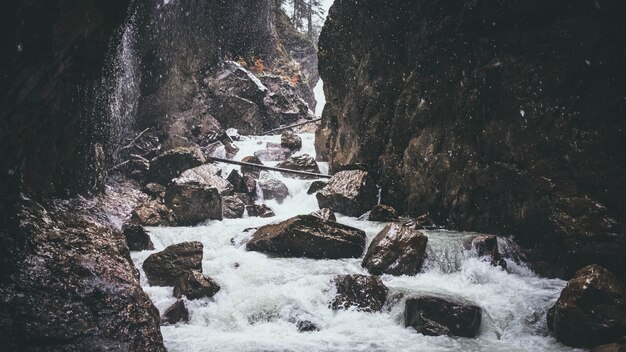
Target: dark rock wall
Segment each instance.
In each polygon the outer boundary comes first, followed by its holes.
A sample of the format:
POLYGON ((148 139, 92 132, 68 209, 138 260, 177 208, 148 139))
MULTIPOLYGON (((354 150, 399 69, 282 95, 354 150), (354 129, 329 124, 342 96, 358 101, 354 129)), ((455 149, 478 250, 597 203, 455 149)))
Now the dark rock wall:
POLYGON ((623 2, 609 0, 505 1, 498 0, 454 1, 358 1, 336 0, 320 38, 320 72, 325 85, 327 103, 317 141, 318 151, 327 153, 333 168, 357 161, 380 167, 378 178, 384 189, 383 200, 414 216, 428 211, 435 220, 454 228, 513 234, 524 247, 533 249, 531 259, 542 273, 566 276, 588 263, 599 263, 624 278, 626 274, 624 223, 626 216, 625 198, 626 136, 626 40, 626 24, 620 16, 626 8, 623 2))

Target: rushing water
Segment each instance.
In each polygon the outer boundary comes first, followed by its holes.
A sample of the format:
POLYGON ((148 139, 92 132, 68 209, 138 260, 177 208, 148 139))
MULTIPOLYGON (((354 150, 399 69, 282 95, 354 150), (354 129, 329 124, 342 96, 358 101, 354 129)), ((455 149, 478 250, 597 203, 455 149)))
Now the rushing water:
MULTIPOLYGON (((377 313, 369 313, 352 310, 333 311, 328 306, 335 293, 331 279, 338 274, 367 273, 360 265, 362 259, 324 260, 271 257, 261 253, 245 251, 245 243, 253 232, 245 229, 283 220, 296 215, 309 213, 318 209, 315 197, 305 193, 312 181, 286 178, 274 173, 286 183, 291 195, 280 205, 273 201, 266 202, 278 216, 269 219, 249 218, 207 222, 199 227, 149 228, 156 250, 133 253, 133 259, 139 269, 147 256, 172 244, 188 241, 200 241, 204 244, 203 272, 221 285, 221 291, 211 299, 185 301, 191 313, 190 323, 161 327, 168 351, 255 351, 574 351, 558 343, 546 332, 545 311, 555 301, 564 285, 564 281, 539 278, 525 267, 507 259, 509 272, 493 266, 477 257, 472 251, 466 250, 464 244, 475 234, 446 231, 426 231, 429 240, 424 272, 414 276, 381 276, 390 291, 390 296, 400 293, 406 295, 434 294, 475 303, 484 309, 480 335, 475 338, 431 337, 418 334, 403 325, 404 299, 377 313), (299 333, 294 320, 310 320, 319 327, 321 331, 299 333)), ((172 296, 172 287, 150 287, 142 270, 142 285, 161 313, 177 300, 172 296)), ((383 228, 382 224, 339 215, 337 221, 365 230, 369 241, 383 228)), ((238 143, 241 149, 236 160, 264 147, 265 142, 279 140, 279 136, 252 137, 238 143)), ((303 134, 303 153, 313 154, 313 135, 303 134)), ((233 167, 225 165, 224 172, 229 172, 233 167)), ((322 163, 321 168, 326 172, 327 166, 322 163)), ((504 239, 500 244, 506 246, 504 239)))

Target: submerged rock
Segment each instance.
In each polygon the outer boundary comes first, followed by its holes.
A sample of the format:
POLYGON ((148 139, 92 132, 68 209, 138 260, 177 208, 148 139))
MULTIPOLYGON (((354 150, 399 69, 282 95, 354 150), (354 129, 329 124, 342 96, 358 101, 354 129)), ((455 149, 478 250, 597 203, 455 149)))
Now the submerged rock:
POLYGON ((268 172, 262 172, 257 182, 262 191, 263 197, 266 200, 270 200, 275 199, 280 205, 289 195, 289 191, 286 185, 281 181, 272 177, 268 172))
POLYGON ((327 182, 317 180, 312 182, 308 190, 307 189, 307 194, 311 195, 324 188, 327 184, 327 182))
POLYGON ((482 309, 477 306, 459 303, 437 297, 426 296, 426 297, 409 298, 406 302, 404 319, 406 327, 413 327, 417 332, 425 335, 434 336, 444 335, 466 337, 474 337, 478 334, 481 322, 482 309))
POLYGON ((232 219, 242 218, 244 214, 245 210, 245 204, 239 196, 235 195, 231 196, 222 197, 222 210, 223 218, 232 219))
POLYGON ((291 131, 287 131, 282 133, 281 138, 281 146, 282 146, 290 150, 300 150, 302 147, 302 140, 300 136, 291 131))
POLYGON ((618 341, 623 338, 626 331, 626 292, 618 279, 607 270, 597 265, 591 265, 577 271, 573 278, 569 281, 555 304, 551 309, 548 319, 548 326, 554 333, 558 341, 573 347, 592 347, 618 341))
POLYGON ((333 221, 337 221, 335 214, 331 210, 327 208, 323 208, 316 211, 310 214, 312 215, 325 220, 333 221))
POLYGON ((361 230, 334 222, 321 219, 311 215, 300 215, 277 224, 272 224, 261 227, 255 232, 246 245, 246 250, 257 251, 287 257, 327 258, 331 259, 342 258, 358 258, 364 251, 366 234, 361 230))
POLYGON ((358 310, 366 311, 370 312, 375 311, 380 311, 385 303, 387 297, 388 289, 378 277, 372 276, 353 274, 355 275, 342 275, 335 278, 337 293, 331 305, 332 309, 336 310, 343 309, 347 309, 354 307, 358 310))
POLYGON ((212 298, 221 288, 217 283, 210 278, 204 275, 201 271, 189 270, 182 273, 174 285, 173 294, 175 298, 181 298, 184 294, 189 300, 193 300, 203 298, 212 298))
POLYGON ((259 217, 266 218, 273 217, 276 215, 275 214, 271 208, 270 208, 265 204, 253 204, 249 205, 246 205, 246 212, 247 210, 249 216, 254 217, 259 217))
POLYGON ((173 305, 166 309, 161 319, 161 323, 166 325, 169 324, 175 324, 181 322, 185 323, 189 321, 189 312, 185 305, 184 300, 177 300, 173 305))
POLYGON ((349 171, 342 171, 335 174, 324 188, 317 193, 316 196, 320 208, 329 208, 334 211, 350 216, 358 216, 370 209, 377 203, 377 190, 375 184, 366 171, 358 170, 351 170, 349 171))
POLYGON ((168 207, 173 211, 178 225, 195 225, 206 220, 222 220, 222 199, 217 189, 196 181, 182 182, 176 181, 169 185, 166 195, 165 202, 168 207))
POLYGON ((187 170, 204 164, 206 160, 201 150, 196 147, 180 147, 169 150, 154 158, 150 162, 150 166, 149 179, 154 182, 162 184, 168 184, 172 179, 177 177, 187 170))
MULTIPOLYGON (((318 165, 314 158, 307 154, 303 154, 296 156, 292 157, 276 165, 278 166, 276 167, 292 170, 309 172, 316 173, 321 173, 318 165)), ((311 176, 288 173, 282 172, 282 175, 285 177, 304 179, 316 178, 315 176, 311 176)))
POLYGON ((174 286, 182 273, 191 270, 202 271, 203 246, 201 242, 185 242, 183 243, 171 245, 160 252, 152 254, 144 261, 143 268, 150 285, 155 286, 174 286))
POLYGON ((421 268, 428 239, 423 233, 406 226, 394 223, 390 223, 373 239, 362 262, 362 266, 366 268, 371 274, 378 275, 386 274, 397 275, 416 275, 421 268))
POLYGON ((133 251, 153 250, 154 246, 147 231, 140 225, 136 223, 132 223, 125 224, 122 230, 129 248, 132 252, 133 251))
POLYGON ((375 205, 369 213, 368 220, 372 221, 385 222, 393 221, 399 219, 396 211, 393 207, 385 205, 375 205))

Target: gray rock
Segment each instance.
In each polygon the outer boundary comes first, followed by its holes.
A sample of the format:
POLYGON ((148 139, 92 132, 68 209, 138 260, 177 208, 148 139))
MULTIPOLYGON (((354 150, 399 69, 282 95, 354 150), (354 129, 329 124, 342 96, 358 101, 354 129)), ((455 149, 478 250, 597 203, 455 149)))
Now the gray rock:
POLYGON ((329 208, 336 212, 351 216, 358 216, 370 209, 377 203, 377 190, 375 185, 366 171, 356 170, 342 171, 335 174, 324 188, 317 193, 316 196, 320 208, 329 208))
POLYGON ((273 217, 276 215, 275 214, 271 208, 270 208, 265 204, 249 204, 251 205, 246 205, 246 212, 247 210, 249 216, 254 217, 259 217, 266 218, 273 217))
MULTIPOLYGON (((318 165, 314 158, 307 154, 303 154, 301 155, 292 157, 278 164, 277 163, 277 167, 286 169, 316 173, 321 173, 318 165)), ((283 172, 282 175, 286 177, 305 179, 315 178, 315 176, 300 175, 296 174, 287 173, 283 172)))
POLYGON ((394 223, 390 223, 373 239, 362 262, 362 266, 366 268, 371 274, 378 275, 386 274, 397 275, 416 275, 421 268, 428 239, 423 233, 408 227, 394 223))
POLYGON ((216 188, 221 196, 231 195, 234 190, 234 186, 229 182, 220 177, 221 169, 212 164, 205 164, 198 167, 190 169, 184 172, 177 178, 171 181, 177 183, 185 183, 193 181, 200 183, 209 187, 216 188))
POLYGON ((245 204, 239 196, 235 195, 231 196, 222 197, 222 201, 223 217, 229 219, 233 219, 242 218, 244 214, 245 210, 245 204))
POLYGON ((298 135, 291 131, 286 131, 282 133, 281 138, 281 146, 290 150, 297 151, 295 150, 300 150, 302 146, 302 139, 298 135))
POLYGON ((281 181, 272 177, 268 172, 262 172, 257 182, 262 191, 263 197, 265 200, 269 200, 274 199, 280 204, 289 196, 289 191, 286 185, 281 181))

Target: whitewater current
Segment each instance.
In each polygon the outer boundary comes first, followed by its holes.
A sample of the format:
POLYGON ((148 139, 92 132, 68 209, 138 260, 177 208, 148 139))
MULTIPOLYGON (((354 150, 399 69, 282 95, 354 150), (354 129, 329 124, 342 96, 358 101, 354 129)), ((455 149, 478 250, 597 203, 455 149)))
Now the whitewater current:
MULTIPOLYGON (((445 231, 424 231, 429 238, 425 268, 416 276, 381 276, 382 280, 389 289, 389 296, 405 295, 378 313, 361 312, 354 310, 333 311, 328 306, 336 291, 331 279, 340 274, 368 274, 361 266, 361 259, 323 260, 296 258, 279 258, 245 250, 245 244, 254 231, 246 230, 318 210, 315 195, 307 195, 307 189, 313 180, 297 180, 271 172, 288 186, 291 195, 280 205, 274 200, 265 201, 277 215, 271 218, 248 217, 207 222, 199 226, 148 228, 155 247, 154 251, 133 252, 132 259, 141 272, 141 284, 161 313, 176 301, 172 293, 172 287, 150 287, 141 268, 146 257, 173 244, 189 241, 201 241, 204 246, 202 270, 219 284, 222 288, 212 299, 185 300, 190 312, 190 322, 161 327, 167 349, 172 352, 215 351, 249 352, 266 351, 292 351, 296 352, 341 351, 576 351, 558 343, 547 331, 545 313, 557 298, 566 281, 540 278, 522 264, 507 258, 508 271, 490 265, 484 258, 480 258, 465 245, 476 233, 445 231), (422 335, 402 325, 405 298, 419 295, 436 295, 473 303, 481 307, 483 312, 480 334, 475 338, 435 337, 422 335), (319 331, 299 332, 295 324, 296 320, 309 320, 319 327, 319 331)), ((233 159, 238 160, 265 147, 265 142, 280 142, 280 136, 246 137, 237 143, 241 150, 233 159)), ((359 228, 367 233, 369 243, 385 224, 338 215, 338 222, 359 228)), ((304 146, 300 153, 315 155, 312 134, 301 134, 304 146)), ((508 241, 501 238, 499 244, 503 253, 511 252, 508 241)), ((223 176, 236 167, 223 165, 223 176)), ((327 163, 319 163, 323 173, 328 171, 327 163)))

